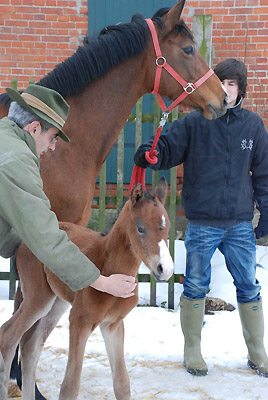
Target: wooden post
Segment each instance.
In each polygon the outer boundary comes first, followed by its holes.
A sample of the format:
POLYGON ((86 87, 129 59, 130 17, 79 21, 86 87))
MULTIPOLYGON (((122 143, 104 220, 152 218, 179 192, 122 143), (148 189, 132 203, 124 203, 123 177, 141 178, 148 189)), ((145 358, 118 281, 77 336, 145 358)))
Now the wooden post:
POLYGON ((120 133, 118 139, 117 144, 118 142, 117 159, 117 188, 116 205, 117 209, 122 206, 123 200, 123 187, 124 167, 124 128, 120 133))
POLYGON ((213 52, 214 54, 212 43, 212 23, 213 25, 212 15, 194 15, 193 20, 193 25, 192 29, 195 40, 198 48, 202 56, 209 66, 209 67, 213 67, 213 52))

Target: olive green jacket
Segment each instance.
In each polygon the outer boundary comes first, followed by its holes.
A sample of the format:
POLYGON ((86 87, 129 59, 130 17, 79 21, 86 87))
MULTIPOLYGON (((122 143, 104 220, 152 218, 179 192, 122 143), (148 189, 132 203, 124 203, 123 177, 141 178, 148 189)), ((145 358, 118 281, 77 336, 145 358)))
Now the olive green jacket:
POLYGON ((0 122, 0 255, 9 259, 14 253, 22 240, 36 257, 73 290, 77 291, 90 285, 99 277, 100 272, 90 260, 82 254, 76 245, 69 240, 65 232, 59 229, 57 217, 51 210, 50 203, 43 190, 43 184, 40 174, 40 160, 37 156, 35 142, 29 133, 19 127, 6 116, 0 122))

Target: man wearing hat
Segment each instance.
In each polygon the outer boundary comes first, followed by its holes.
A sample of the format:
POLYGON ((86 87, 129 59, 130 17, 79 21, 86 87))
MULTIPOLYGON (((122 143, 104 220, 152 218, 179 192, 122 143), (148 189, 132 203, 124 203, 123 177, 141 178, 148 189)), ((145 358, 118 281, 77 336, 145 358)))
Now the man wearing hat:
MULTIPOLYGON (((132 296, 136 285, 134 277, 121 274, 117 274, 106 277, 102 276, 97 268, 79 249, 76 245, 69 240, 65 232, 60 230, 56 216, 51 210, 49 201, 44 192, 40 172, 40 156, 49 150, 55 151, 57 139, 60 138, 69 143, 69 137, 61 130, 67 119, 69 106, 58 92, 38 85, 30 85, 21 95, 15 90, 10 88, 6 89, 9 96, 13 101, 10 107, 8 116, 0 120, 0 256, 8 258, 14 255, 22 240, 36 257, 73 290, 77 291, 89 286, 112 295, 125 298, 132 296)), ((0 398, 5 398, 3 394, 5 390, 3 383, 4 370, 2 356, 0 352, 0 398)))

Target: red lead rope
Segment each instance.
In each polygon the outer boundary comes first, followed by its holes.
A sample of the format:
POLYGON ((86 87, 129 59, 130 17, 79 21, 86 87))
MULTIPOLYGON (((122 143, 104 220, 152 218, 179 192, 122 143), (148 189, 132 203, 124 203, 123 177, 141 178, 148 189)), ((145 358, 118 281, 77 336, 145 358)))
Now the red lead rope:
MULTIPOLYGON (((158 160, 156 156, 158 153, 155 149, 162 130, 168 118, 169 113, 190 94, 192 93, 208 79, 214 72, 211 68, 204 76, 194 83, 188 83, 170 66, 162 55, 155 27, 151 19, 145 19, 150 29, 155 50, 156 56, 156 66, 157 64, 154 86, 152 93, 157 95, 159 105, 163 112, 154 140, 151 150, 145 152, 145 157, 148 162, 152 164, 156 164, 158 160), (175 80, 180 83, 184 90, 184 92, 167 108, 163 99, 159 93, 159 89, 162 70, 163 68, 172 75, 175 80)), ((145 189, 145 175, 146 169, 139 167, 135 165, 133 169, 129 190, 131 193, 132 188, 140 182, 144 191, 145 189)))

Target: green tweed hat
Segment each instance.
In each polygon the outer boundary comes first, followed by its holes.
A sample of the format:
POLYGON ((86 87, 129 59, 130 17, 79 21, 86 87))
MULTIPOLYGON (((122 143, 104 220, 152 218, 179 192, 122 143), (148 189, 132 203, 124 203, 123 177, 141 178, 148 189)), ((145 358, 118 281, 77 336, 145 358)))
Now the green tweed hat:
POLYGON ((30 112, 36 115, 49 123, 59 129, 59 135, 64 141, 69 142, 70 140, 68 136, 61 130, 66 121, 68 116, 69 110, 69 106, 62 96, 57 92, 53 90, 39 85, 32 84, 21 94, 17 91, 11 88, 6 88, 7 93, 11 99, 30 112))

